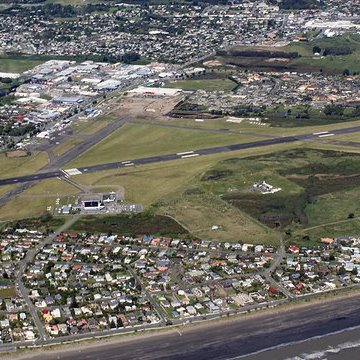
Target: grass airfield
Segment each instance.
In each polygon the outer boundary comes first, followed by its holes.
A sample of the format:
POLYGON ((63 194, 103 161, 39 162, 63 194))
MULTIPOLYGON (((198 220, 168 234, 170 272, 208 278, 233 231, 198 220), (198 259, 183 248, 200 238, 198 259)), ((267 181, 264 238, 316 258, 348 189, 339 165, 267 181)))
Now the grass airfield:
MULTIPOLYGON (((175 219, 194 236, 210 240, 227 241, 236 241, 278 244, 286 232, 290 231, 294 240, 301 243, 305 237, 316 242, 321 234, 329 236, 357 231, 359 225, 356 219, 347 219, 349 213, 360 214, 360 209, 349 201, 360 194, 357 183, 343 189, 336 188, 326 193, 316 194, 316 202, 307 204, 301 209, 308 222, 304 225, 293 215, 278 228, 265 220, 258 209, 270 210, 273 203, 291 213, 298 211, 291 205, 301 199, 300 204, 304 205, 303 196, 308 186, 281 174, 281 167, 289 164, 300 167, 312 164, 316 167, 323 159, 322 150, 340 150, 355 154, 360 151, 360 147, 338 145, 336 141, 359 142, 360 134, 349 134, 304 143, 298 142, 179 160, 163 163, 78 175, 71 178, 80 185, 112 189, 121 186, 125 188, 125 199, 130 202, 141 203, 154 216, 165 215, 175 219), (263 180, 284 189, 273 198, 248 192, 253 183, 263 180), (203 181, 210 172, 225 170, 229 166, 232 174, 215 181, 203 181), (305 150, 306 157, 300 157, 295 154, 305 150)), ((228 122, 224 119, 206 119, 200 123, 190 119, 173 119, 157 116, 135 118, 67 165, 66 168, 85 166, 96 164, 199 149, 216 146, 250 142, 267 138, 316 132, 360 125, 360 120, 323 126, 308 126, 293 128, 274 128, 267 125, 257 125, 244 121, 237 123, 228 122)), ((48 206, 53 206, 57 196, 69 196, 69 203, 80 190, 57 179, 40 181, 0 208, 0 220, 10 220, 43 215, 48 206), (30 208, 22 205, 29 201, 33 204, 30 208)), ((6 177, 30 174, 49 162, 46 153, 38 153, 27 157, 14 158, 3 155, 0 162, 5 171, 1 176, 6 177)), ((72 130, 80 137, 66 139, 54 148, 55 155, 64 154, 78 144, 80 140, 100 130, 111 121, 116 121, 116 114, 112 114, 111 118, 105 117, 75 123, 72 130)), ((0 188, 1 195, 12 187, 0 188)), ((358 156, 348 155, 352 160, 358 156)), ((333 155, 332 162, 338 155, 333 155)))

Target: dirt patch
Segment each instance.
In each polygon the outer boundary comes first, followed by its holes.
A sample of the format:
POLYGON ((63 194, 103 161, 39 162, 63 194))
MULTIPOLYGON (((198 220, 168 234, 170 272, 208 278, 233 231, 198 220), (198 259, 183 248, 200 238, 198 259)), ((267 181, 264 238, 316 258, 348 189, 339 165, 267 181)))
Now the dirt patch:
POLYGON ((267 59, 264 61, 269 62, 289 62, 289 59, 281 58, 269 58, 271 59, 267 59))
POLYGON ((122 115, 127 114, 133 118, 160 118, 164 115, 170 112, 181 100, 183 96, 167 97, 151 97, 141 96, 137 97, 133 96, 129 96, 124 98, 123 98, 120 104, 114 111, 122 115))
POLYGON ((27 152, 23 150, 16 150, 14 151, 6 152, 6 157, 11 158, 18 158, 25 157, 29 156, 27 152))

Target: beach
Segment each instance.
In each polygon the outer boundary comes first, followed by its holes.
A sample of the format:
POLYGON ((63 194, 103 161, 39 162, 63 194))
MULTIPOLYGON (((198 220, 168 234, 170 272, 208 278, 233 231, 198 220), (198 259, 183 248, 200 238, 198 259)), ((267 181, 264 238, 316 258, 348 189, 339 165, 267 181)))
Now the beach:
POLYGON ((343 330, 327 335, 319 336, 303 341, 286 345, 281 345, 268 350, 257 352, 255 354, 237 357, 227 360, 239 360, 243 359, 250 360, 280 359, 289 360, 314 360, 312 359, 331 360, 358 359, 360 351, 360 326, 355 327, 343 330))
MULTIPOLYGON (((331 345, 340 345, 348 342, 355 343, 360 341, 360 304, 360 294, 353 293, 339 297, 331 297, 327 300, 313 301, 309 303, 293 304, 284 307, 271 310, 233 318, 197 324, 181 326, 175 329, 113 338, 63 346, 56 346, 52 350, 36 349, 18 354, 10 354, 7 358, 48 360, 46 359, 72 360, 85 359, 89 360, 120 359, 134 359, 153 360, 157 359, 178 360, 182 359, 207 360, 211 359, 218 360, 241 359, 255 360, 270 359, 323 359, 319 357, 296 357, 304 353, 321 352, 331 345), (344 329, 353 329, 348 331, 344 329)), ((344 349, 342 354, 356 350, 355 346, 344 349)), ((331 359, 329 355, 337 355, 335 353, 325 355, 327 359, 331 359)), ((345 359, 333 357, 334 360, 345 359)))

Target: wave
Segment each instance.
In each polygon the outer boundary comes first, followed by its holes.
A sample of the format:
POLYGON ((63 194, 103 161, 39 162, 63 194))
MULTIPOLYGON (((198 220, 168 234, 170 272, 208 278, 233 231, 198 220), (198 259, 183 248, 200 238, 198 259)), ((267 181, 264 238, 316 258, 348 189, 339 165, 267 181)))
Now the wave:
MULTIPOLYGON (((243 359, 247 357, 263 353, 269 351, 275 350, 291 346, 296 345, 302 344, 311 341, 321 339, 328 337, 332 335, 336 335, 356 330, 360 330, 360 325, 355 326, 320 335, 315 336, 302 340, 284 343, 262 349, 257 351, 242 355, 229 358, 225 360, 236 360, 243 359)), ((299 356, 283 359, 286 360, 307 360, 320 359, 326 355, 326 354, 337 353, 343 350, 360 347, 360 340, 358 341, 350 342, 346 342, 338 345, 334 347, 329 346, 326 350, 315 351, 311 353, 303 353, 299 356)))
POLYGON ((335 347, 330 346, 325 350, 320 350, 309 353, 303 353, 298 356, 287 358, 284 360, 309 360, 322 359, 326 359, 326 356, 330 354, 335 354, 340 352, 343 350, 351 349, 360 347, 360 339, 359 341, 347 342, 340 344, 335 347))

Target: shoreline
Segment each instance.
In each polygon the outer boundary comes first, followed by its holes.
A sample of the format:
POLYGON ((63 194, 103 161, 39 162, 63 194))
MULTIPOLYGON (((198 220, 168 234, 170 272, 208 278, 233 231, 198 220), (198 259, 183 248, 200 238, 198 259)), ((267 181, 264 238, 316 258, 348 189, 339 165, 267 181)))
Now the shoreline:
POLYGON ((358 330, 360 330, 360 325, 356 326, 339 330, 322 335, 318 335, 307 339, 281 344, 266 348, 245 355, 237 356, 227 360, 237 360, 246 359, 250 360, 251 358, 264 355, 264 356, 268 357, 267 353, 274 351, 276 351, 290 347, 296 346, 312 342, 317 340, 321 340, 327 337, 330 337, 358 330))
MULTIPOLYGON (((351 302, 357 299, 360 304, 360 291, 350 291, 345 294, 327 294, 321 297, 307 301, 304 299, 297 302, 285 304, 275 308, 262 310, 240 315, 235 315, 228 318, 220 318, 189 324, 179 325, 175 327, 158 329, 154 329, 137 333, 131 333, 95 339, 87 339, 64 344, 60 344, 24 349, 19 349, 13 352, 9 353, 0 354, 0 359, 14 359, 18 360, 39 358, 39 355, 43 359, 58 357, 61 355, 65 356, 74 352, 92 351, 103 347, 124 346, 128 346, 135 341, 137 343, 162 340, 166 338, 180 337, 186 334, 196 333, 195 335, 205 332, 214 332, 231 327, 239 325, 240 327, 246 323, 255 324, 264 319, 269 320, 281 317, 290 317, 293 313, 294 309, 298 312, 314 311, 319 306, 332 306, 342 302, 351 302)), ((320 336, 315 335, 294 342, 290 341, 265 347, 256 351, 232 357, 242 359, 252 355, 263 353, 269 350, 288 346, 292 343, 302 343, 320 336)), ((333 333, 346 331, 347 329, 351 330, 352 326, 332 331, 326 332, 320 335, 322 337, 329 336, 333 333)), ((281 328, 284 324, 281 323, 277 326, 281 328)), ((331 315, 336 317, 336 313, 331 315)), ((357 326, 360 326, 360 320, 357 326)))

